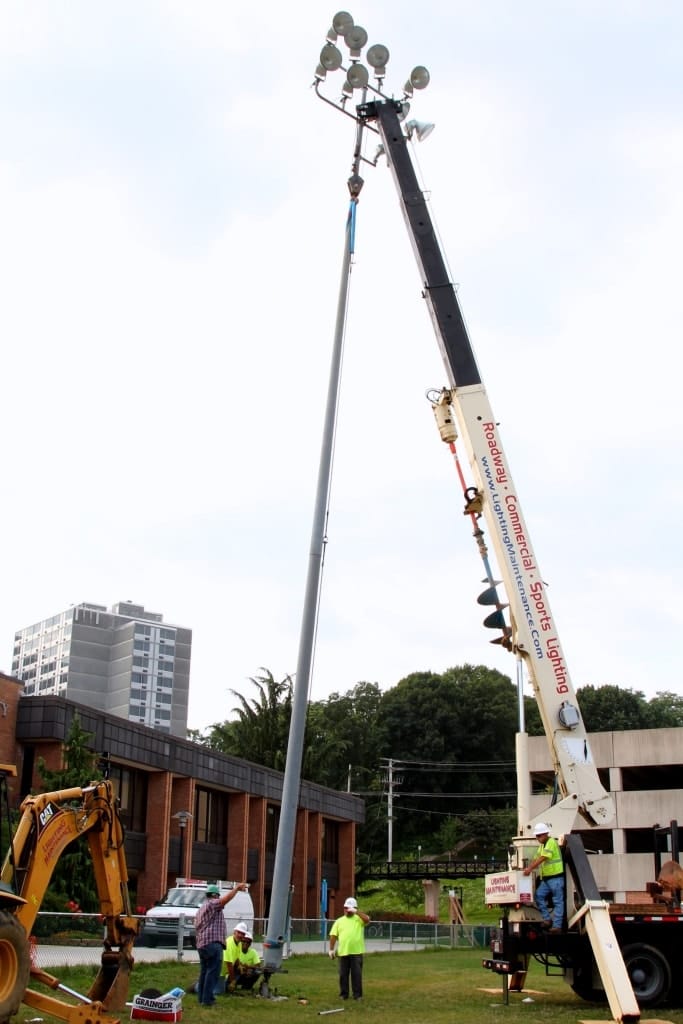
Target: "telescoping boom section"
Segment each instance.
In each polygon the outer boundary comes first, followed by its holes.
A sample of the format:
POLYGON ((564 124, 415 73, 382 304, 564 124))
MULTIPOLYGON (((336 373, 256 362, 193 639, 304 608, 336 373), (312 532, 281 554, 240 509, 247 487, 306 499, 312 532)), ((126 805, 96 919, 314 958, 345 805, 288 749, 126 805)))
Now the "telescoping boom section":
MULTIPOLYGON (((536 697, 560 790, 560 799, 542 814, 554 836, 565 835, 578 825, 608 828, 615 816, 613 800, 600 781, 543 580, 496 421, 476 361, 465 323, 423 192, 420 188, 401 122, 402 103, 387 98, 359 104, 356 116, 379 132, 423 282, 423 290, 445 366, 448 386, 431 397, 440 436, 455 454, 455 441, 462 436, 475 484, 464 488, 464 514, 471 516, 486 569, 486 587, 478 602, 491 609, 484 624, 498 630, 496 641, 522 661, 536 697), (480 521, 484 519, 496 558, 499 581, 490 569, 480 521)), ((640 1012, 611 922, 607 904, 592 893, 570 924, 587 937, 615 1021, 639 1021, 640 1012)), ((513 841, 510 869, 515 893, 529 859, 535 820, 519 821, 519 835, 513 841)), ((514 928, 526 929, 528 914, 523 910, 514 928)))
MULTIPOLYGON (((423 282, 423 288, 449 383, 434 399, 434 409, 442 439, 451 446, 460 434, 465 445, 475 485, 466 493, 465 511, 485 520, 504 587, 504 597, 498 594, 497 581, 491 578, 479 601, 495 608, 486 623, 501 630, 497 641, 522 659, 535 694, 560 785, 562 799, 542 814, 556 836, 571 830, 579 819, 592 826, 608 827, 614 818, 614 804, 599 779, 540 568, 534 551, 495 416, 482 380, 454 287, 451 282, 425 197, 420 187, 400 120, 400 102, 367 102, 358 108, 359 116, 373 122, 379 130, 423 282)), ((533 822, 520 822, 523 836, 533 836, 533 822)))

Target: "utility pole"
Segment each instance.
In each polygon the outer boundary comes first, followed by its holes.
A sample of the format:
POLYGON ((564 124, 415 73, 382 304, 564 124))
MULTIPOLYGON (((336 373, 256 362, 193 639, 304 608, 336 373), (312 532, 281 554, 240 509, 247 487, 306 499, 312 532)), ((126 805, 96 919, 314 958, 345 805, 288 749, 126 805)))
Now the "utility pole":
POLYGON ((402 776, 394 776, 394 767, 396 763, 392 758, 383 758, 380 760, 386 764, 386 780, 388 789, 387 808, 388 825, 387 848, 387 862, 392 864, 393 858, 393 812, 394 786, 402 783, 402 776))
POLYGON ((392 863, 393 859, 393 760, 389 758, 388 765, 388 852, 387 857, 388 863, 392 863))

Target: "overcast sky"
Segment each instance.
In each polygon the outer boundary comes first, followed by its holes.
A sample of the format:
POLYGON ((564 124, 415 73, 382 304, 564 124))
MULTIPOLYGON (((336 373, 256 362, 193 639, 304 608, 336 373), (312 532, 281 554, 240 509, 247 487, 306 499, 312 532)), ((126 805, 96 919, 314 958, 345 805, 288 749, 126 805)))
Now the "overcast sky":
MULTIPOLYGON (((14 631, 84 600, 107 605, 130 599, 193 631, 190 726, 202 729, 229 716, 237 690, 265 666, 278 678, 295 671, 326 389, 342 256, 355 123, 317 99, 310 84, 334 9, 306 0, 293 5, 161 0, 92 4, 6 0, 0 7, 0 247, 4 465, 0 668, 10 671, 14 631)), ((354 19, 391 50, 386 83, 397 96, 415 63, 430 68, 432 85, 414 98, 411 114, 437 127, 415 154, 512 468, 575 686, 615 683, 644 691, 681 690, 682 554, 681 240, 683 236, 683 6, 674 2, 377 2, 350 9, 354 19)), ((352 281, 327 550, 312 693, 317 700, 368 680, 388 689, 410 672, 480 662, 515 676, 514 659, 490 644, 476 600, 483 574, 450 456, 439 440, 424 391, 447 383, 390 172, 365 165, 352 281)), ((343 80, 327 80, 335 100, 343 80)))

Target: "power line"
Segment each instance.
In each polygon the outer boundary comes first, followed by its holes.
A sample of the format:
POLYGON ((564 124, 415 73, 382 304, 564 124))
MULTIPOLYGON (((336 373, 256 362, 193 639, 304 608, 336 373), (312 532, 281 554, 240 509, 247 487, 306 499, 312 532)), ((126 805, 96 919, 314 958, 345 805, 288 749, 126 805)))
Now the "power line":
POLYGON ((420 761, 380 758, 381 761, 392 761, 394 767, 417 766, 424 766, 424 769, 437 767, 445 769, 452 768, 466 770, 464 769, 482 768, 483 766, 500 767, 515 767, 515 760, 499 761, 495 761, 449 762, 420 760, 420 761))
MULTIPOLYGON (((451 798, 480 799, 490 797, 516 797, 516 791, 493 791, 471 792, 429 792, 411 791, 402 793, 394 793, 394 800, 401 799, 401 808, 405 806, 403 802, 406 798, 417 797, 431 799, 451 798)), ((383 798, 385 793, 377 791, 354 791, 353 795, 360 796, 374 796, 383 798)))

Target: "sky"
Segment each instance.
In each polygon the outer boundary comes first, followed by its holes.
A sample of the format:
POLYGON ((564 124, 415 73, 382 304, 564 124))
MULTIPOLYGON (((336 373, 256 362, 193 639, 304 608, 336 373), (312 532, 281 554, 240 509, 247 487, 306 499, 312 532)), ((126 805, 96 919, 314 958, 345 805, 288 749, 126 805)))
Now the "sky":
MULTIPOLYGON (((295 672, 331 351, 340 281, 355 123, 314 95, 314 69, 334 13, 318 3, 233 5, 215 0, 122 0, 113 6, 76 0, 6 0, 0 7, 0 247, 4 481, 0 669, 10 671, 14 631, 84 601, 107 605, 130 599, 193 631, 189 726, 201 730, 232 715, 234 689, 253 694, 249 679, 267 669, 278 679, 295 672)), ((413 97, 410 116, 437 126, 414 154, 511 466, 575 686, 615 684, 645 692, 681 691, 679 636, 683 623, 681 265, 683 222, 683 8, 675 2, 406 2, 376 0, 349 10, 356 23, 390 50, 385 89, 398 97, 413 65, 427 65, 432 83, 413 97)), ((483 574, 450 455, 437 434, 425 391, 447 383, 390 172, 364 163, 351 281, 331 499, 311 696, 318 701, 367 680, 388 689, 411 672, 482 663, 514 677, 514 659, 489 641, 476 600, 483 574)), ((341 96, 342 72, 321 90, 335 101, 341 96)))

